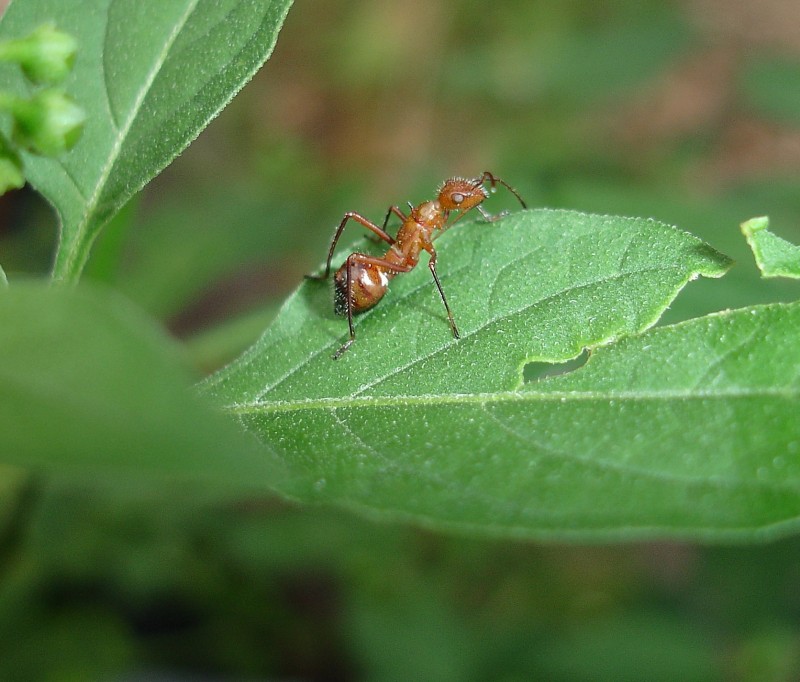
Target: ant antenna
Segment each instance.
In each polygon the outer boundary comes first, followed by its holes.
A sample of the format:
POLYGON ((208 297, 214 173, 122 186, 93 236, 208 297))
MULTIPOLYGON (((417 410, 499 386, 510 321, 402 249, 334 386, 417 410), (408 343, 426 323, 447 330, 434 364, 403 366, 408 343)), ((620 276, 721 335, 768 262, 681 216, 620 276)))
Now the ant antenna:
POLYGON ((490 171, 484 171, 478 180, 480 185, 482 185, 488 181, 490 184, 490 191, 495 192, 498 183, 507 188, 518 200, 523 208, 526 210, 527 206, 517 191, 502 179, 493 175, 490 171))

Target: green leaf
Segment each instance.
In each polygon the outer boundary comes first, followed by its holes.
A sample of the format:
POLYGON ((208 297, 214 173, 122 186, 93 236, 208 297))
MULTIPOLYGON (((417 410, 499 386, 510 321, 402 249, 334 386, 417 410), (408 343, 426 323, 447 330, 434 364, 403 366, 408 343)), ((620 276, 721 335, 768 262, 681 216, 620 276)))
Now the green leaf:
POLYGON ((769 219, 765 217, 757 217, 742 223, 740 227, 752 251, 759 269, 765 278, 783 277, 794 278, 800 278, 800 248, 777 236, 769 231, 769 219))
MULTIPOLYGON (((28 0, 11 4, 0 23, 0 38, 20 37, 32 31, 45 18, 76 38, 79 50, 74 69, 65 82, 66 91, 86 110, 88 123, 82 139, 70 153, 57 160, 25 157, 28 177, 56 208, 61 220, 61 238, 54 269, 56 279, 77 280, 87 259, 91 245, 103 225, 138 191, 184 149, 246 83, 270 54, 292 0, 222 0, 218 2, 141 0, 98 0, 79 12, 73 4, 59 0, 28 0)), ((0 73, 0 87, 23 95, 28 91, 21 76, 7 69, 0 73)))
MULTIPOLYGON (((719 313, 653 331, 596 352, 582 370, 525 387, 525 399, 540 402, 536 417, 518 431, 513 414, 506 423, 515 434, 527 436, 547 459, 557 460, 562 452, 559 477, 572 469, 583 469, 582 508, 597 532, 616 525, 623 536, 656 531, 711 538, 766 536, 795 529, 800 515, 800 470, 797 455, 800 451, 800 354, 796 341, 800 304, 775 304, 719 313), (571 404, 566 410, 558 408, 561 401, 571 404), (604 488, 610 496, 601 500, 604 488)), ((500 406, 495 416, 505 422, 505 408, 500 406)), ((550 495, 564 485, 556 481, 550 495)))
POLYGON ((55 289, 42 283, 22 282, 0 294, 0 423, 0 462, 94 478, 105 474, 124 480, 145 476, 163 479, 213 480, 216 485, 229 484, 267 488, 280 474, 281 468, 224 417, 208 407, 189 389, 193 378, 176 346, 142 314, 121 298, 90 289, 55 289))
MULTIPOLYGON (((329 288, 317 282, 304 282, 257 344, 232 365, 205 382, 206 389, 287 463, 296 477, 285 493, 301 499, 333 501, 395 518, 412 518, 434 526, 469 528, 488 533, 543 537, 627 537, 650 532, 700 534, 736 514, 719 506, 718 488, 705 480, 715 471, 707 437, 689 444, 683 437, 689 425, 706 426, 709 418, 681 392, 674 398, 668 380, 659 399, 652 399, 658 385, 637 396, 624 387, 603 393, 599 376, 584 391, 555 391, 559 377, 521 387, 522 366, 531 360, 558 362, 650 327, 686 283, 697 275, 721 276, 731 262, 690 234, 654 221, 586 215, 565 211, 522 211, 496 224, 468 223, 449 231, 437 242, 440 276, 463 337, 454 341, 426 267, 394 280, 386 299, 356 320, 356 343, 336 362, 330 357, 346 336, 346 322, 332 316, 329 288), (661 444, 652 443, 650 418, 662 417, 661 444), (671 477, 669 469, 685 467, 701 458, 699 469, 671 477), (699 509, 708 499, 719 518, 699 509), (708 495, 693 502, 687 489, 708 495), (629 419, 641 410, 642 420, 629 419)), ((623 358, 633 362, 642 375, 670 376, 668 362, 691 361, 704 346, 685 326, 628 341, 623 358), (680 355, 648 351, 649 338, 668 333, 680 355)), ((702 393, 713 388, 715 366, 702 361, 692 367, 702 393)), ((619 356, 613 348, 597 350, 586 368, 568 376, 594 376, 602 358, 619 356)), ((717 471, 730 466, 723 449, 717 471)))
POLYGON ((3 270, 1 265, 0 267, 0 285, 7 286, 8 284, 7 278, 4 271, 3 270))

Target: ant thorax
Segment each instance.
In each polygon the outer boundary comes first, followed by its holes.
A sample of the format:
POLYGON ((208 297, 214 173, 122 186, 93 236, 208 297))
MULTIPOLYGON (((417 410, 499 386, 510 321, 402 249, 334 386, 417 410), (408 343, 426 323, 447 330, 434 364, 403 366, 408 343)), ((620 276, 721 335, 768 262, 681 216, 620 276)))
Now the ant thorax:
POLYGON ((444 221, 444 217, 442 207, 438 200, 424 202, 414 209, 412 216, 415 222, 427 228, 432 229, 440 228, 444 221))

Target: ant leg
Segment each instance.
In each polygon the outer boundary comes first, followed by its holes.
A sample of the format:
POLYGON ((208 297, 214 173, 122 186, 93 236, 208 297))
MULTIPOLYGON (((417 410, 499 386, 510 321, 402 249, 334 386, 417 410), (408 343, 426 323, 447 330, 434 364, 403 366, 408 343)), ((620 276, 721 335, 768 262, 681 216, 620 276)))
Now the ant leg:
POLYGON ((479 204, 470 208, 459 210, 458 213, 443 229, 444 230, 450 229, 454 225, 471 211, 477 209, 480 213, 486 222, 494 222, 504 217, 509 214, 509 211, 505 210, 495 215, 490 214, 484 209, 482 205, 479 204))
POLYGON ((355 261, 363 264, 375 266, 385 271, 391 272, 393 277, 396 274, 406 273, 412 270, 413 266, 400 263, 394 263, 380 257, 372 256, 355 252, 350 257, 355 261))
POLYGON ((398 207, 393 205, 389 207, 382 226, 385 231, 390 217, 393 214, 400 218, 401 221, 406 222, 407 218, 398 207))
MULTIPOLYGON (((385 232, 390 218, 392 214, 397 216, 404 222, 408 219, 400 210, 397 206, 390 206, 383 221, 382 228, 385 232)), ((375 238, 369 237, 370 241, 376 243, 380 243, 380 240, 375 238)))
POLYGON ((431 249, 430 252, 429 268, 431 272, 443 303, 445 307, 452 332, 455 339, 459 339, 460 335, 458 330, 451 310, 449 306, 435 268, 436 260, 436 251, 431 249))
POLYGON ((331 261, 338 241, 349 219, 357 222, 374 233, 384 241, 391 245, 396 241, 381 228, 359 214, 354 212, 347 212, 344 216, 337 229, 332 240, 327 259, 325 274, 321 276, 310 275, 306 275, 306 279, 323 280, 329 278, 331 261))
POLYGON ((483 217, 486 222, 494 222, 499 220, 509 215, 509 210, 503 210, 496 214, 490 214, 480 205, 476 206, 476 207, 483 217))
MULTIPOLYGON (((347 306, 347 317, 350 335, 348 341, 340 347, 338 351, 332 356, 335 361, 351 346, 355 339, 355 335, 353 323, 353 307, 352 284, 351 272, 353 261, 353 254, 346 259, 346 270, 345 289, 347 298, 346 302, 347 306)), ((328 262, 330 263, 330 258, 328 262)))

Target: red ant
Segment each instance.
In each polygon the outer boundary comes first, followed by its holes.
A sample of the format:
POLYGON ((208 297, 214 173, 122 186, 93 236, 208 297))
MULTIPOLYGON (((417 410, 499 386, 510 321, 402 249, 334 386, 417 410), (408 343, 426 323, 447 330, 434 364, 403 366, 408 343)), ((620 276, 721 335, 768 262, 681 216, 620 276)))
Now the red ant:
POLYGON ((436 252, 432 243, 444 230, 448 229, 475 207, 487 222, 493 222, 507 215, 507 210, 494 215, 487 213, 481 203, 490 196, 484 185, 488 182, 493 193, 498 183, 507 188, 519 201, 523 208, 527 206, 515 189, 486 170, 480 177, 469 179, 456 177, 447 180, 438 188, 436 200, 424 202, 415 207, 409 203, 410 213, 406 215, 396 206, 390 206, 381 228, 356 212, 347 212, 336 230, 329 251, 324 276, 307 276, 311 279, 326 280, 330 274, 332 257, 337 243, 348 221, 352 219, 391 245, 383 257, 376 257, 356 252, 349 255, 334 276, 335 289, 334 310, 336 314, 347 315, 350 337, 332 357, 337 360, 355 341, 353 315, 375 306, 386 293, 389 281, 398 274, 409 272, 418 264, 421 251, 425 249, 430 254, 429 267, 445 308, 454 338, 459 339, 459 333, 436 271, 436 252), (400 218, 402 223, 394 239, 385 231, 391 214, 400 218), (452 211, 456 216, 449 220, 452 211))

